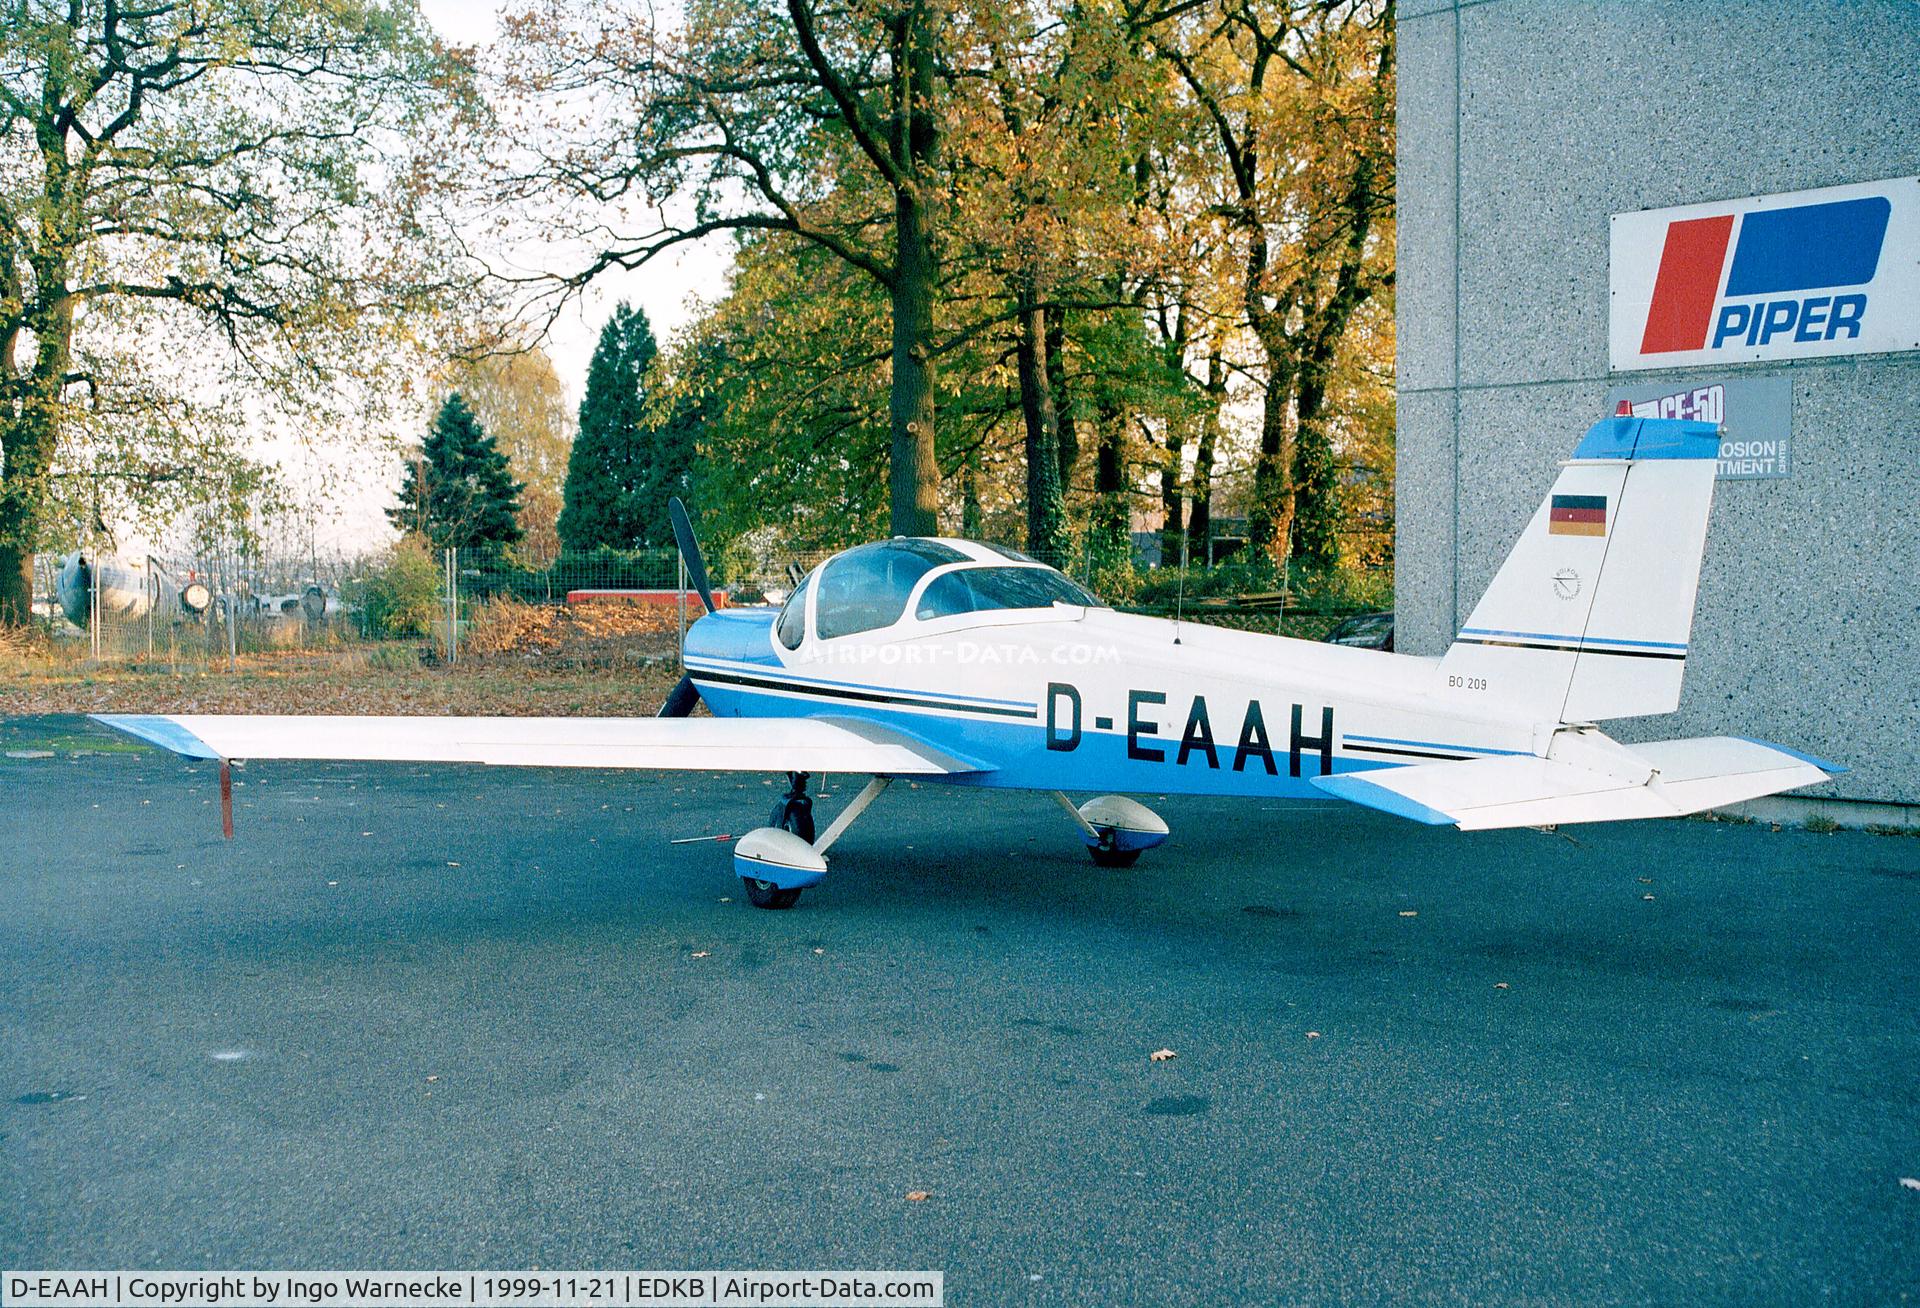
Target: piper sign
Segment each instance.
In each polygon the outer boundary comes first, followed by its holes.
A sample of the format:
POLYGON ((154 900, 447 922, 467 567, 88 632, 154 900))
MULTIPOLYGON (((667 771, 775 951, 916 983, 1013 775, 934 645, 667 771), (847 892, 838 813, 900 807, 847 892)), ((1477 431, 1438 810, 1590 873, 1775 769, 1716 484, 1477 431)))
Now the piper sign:
POLYGON ((1610 247, 1610 364, 1617 371, 1920 349, 1920 178, 1905 178, 1612 216, 1610 247))

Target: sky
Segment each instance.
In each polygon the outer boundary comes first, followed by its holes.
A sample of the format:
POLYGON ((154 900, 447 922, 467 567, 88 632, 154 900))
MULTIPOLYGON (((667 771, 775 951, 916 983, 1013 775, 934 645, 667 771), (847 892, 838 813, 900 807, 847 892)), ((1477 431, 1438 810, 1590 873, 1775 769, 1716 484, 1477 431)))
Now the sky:
MULTIPOLYGON (((658 340, 667 341, 692 318, 688 302, 697 295, 713 296, 722 286, 732 260, 724 236, 665 255, 638 271, 615 270, 603 274, 562 312, 544 345, 575 404, 580 399, 590 356, 601 326, 615 304, 623 299, 644 308, 658 340)), ((444 39, 464 45, 489 46, 497 36, 499 5, 468 0, 420 0, 423 13, 444 39)), ((555 250, 548 271, 568 272, 568 260, 579 252, 555 250)))
MULTIPOLYGON (((589 361, 601 327, 616 303, 623 299, 644 309, 660 342, 668 341, 692 319, 695 296, 716 297, 724 288, 732 253, 726 238, 718 237, 668 253, 639 270, 605 272, 564 307, 541 344, 549 355, 574 407, 581 400, 589 361)), ((369 459, 363 451, 340 459, 291 452, 283 464, 287 479, 294 487, 324 487, 327 499, 297 532, 303 539, 272 542, 270 553, 303 554, 311 549, 323 556, 353 556, 384 545, 396 535, 384 515, 399 485, 400 468, 369 459)), ((457 0, 420 0, 423 13, 445 40, 465 45, 488 46, 498 34, 498 5, 457 0)), ((550 251, 515 251, 522 270, 569 272, 586 256, 581 250, 556 247, 550 251)))

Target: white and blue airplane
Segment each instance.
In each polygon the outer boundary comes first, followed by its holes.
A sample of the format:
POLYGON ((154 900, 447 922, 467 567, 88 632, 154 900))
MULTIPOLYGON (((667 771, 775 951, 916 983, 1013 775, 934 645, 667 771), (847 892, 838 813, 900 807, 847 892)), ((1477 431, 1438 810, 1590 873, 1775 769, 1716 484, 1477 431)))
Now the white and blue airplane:
POLYGON ((1376 652, 1116 612, 1058 571, 1010 550, 951 538, 893 538, 839 552, 802 580, 782 607, 716 608, 683 506, 672 505, 683 556, 708 609, 686 632, 683 677, 657 718, 99 716, 100 721, 189 757, 221 761, 250 758, 428 761, 502 765, 788 772, 791 785, 769 822, 736 842, 735 867, 754 906, 784 909, 825 876, 827 851, 894 778, 1049 793, 1059 801, 1099 865, 1128 866, 1169 834, 1164 820, 1122 792, 1311 799, 1330 795, 1415 820, 1468 830, 1678 816, 1823 781, 1845 769, 1782 746, 1724 736, 1622 745, 1595 724, 1673 711, 1679 702, 1719 447, 1719 428, 1702 422, 1613 417, 1589 429, 1452 646, 1439 658, 1376 652), (873 778, 824 831, 816 834, 807 777, 825 771, 873 778), (1066 792, 1113 792, 1076 804, 1066 792), (712 717, 687 716, 703 700, 712 717))

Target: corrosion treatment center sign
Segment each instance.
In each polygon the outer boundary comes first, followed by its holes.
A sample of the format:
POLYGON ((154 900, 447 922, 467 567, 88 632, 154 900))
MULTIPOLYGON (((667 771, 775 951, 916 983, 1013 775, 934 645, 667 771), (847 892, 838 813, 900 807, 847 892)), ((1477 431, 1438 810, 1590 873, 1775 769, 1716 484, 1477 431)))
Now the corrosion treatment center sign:
POLYGON ((1920 178, 1905 178, 1612 216, 1610 246, 1610 367, 1622 371, 1920 349, 1920 178))

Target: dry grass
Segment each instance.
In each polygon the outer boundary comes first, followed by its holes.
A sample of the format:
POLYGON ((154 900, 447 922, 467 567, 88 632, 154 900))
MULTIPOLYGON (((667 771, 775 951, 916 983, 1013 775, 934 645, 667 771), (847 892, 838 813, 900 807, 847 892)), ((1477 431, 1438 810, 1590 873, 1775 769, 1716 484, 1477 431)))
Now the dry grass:
POLYGON ((52 713, 230 713, 645 716, 655 712, 679 674, 673 663, 595 670, 489 666, 478 661, 449 669, 369 667, 365 659, 342 655, 327 659, 244 658, 238 671, 169 673, 165 667, 114 666, 69 671, 57 669, 0 677, 0 716, 52 713))
POLYGON ((594 605, 568 609, 497 600, 470 611, 466 644, 455 667, 442 667, 431 643, 350 644, 241 653, 231 673, 223 657, 202 663, 136 658, 93 662, 83 641, 48 641, 30 634, 0 645, 0 716, 49 713, 142 712, 352 713, 356 714, 651 715, 677 678, 675 616, 618 605, 594 605))

